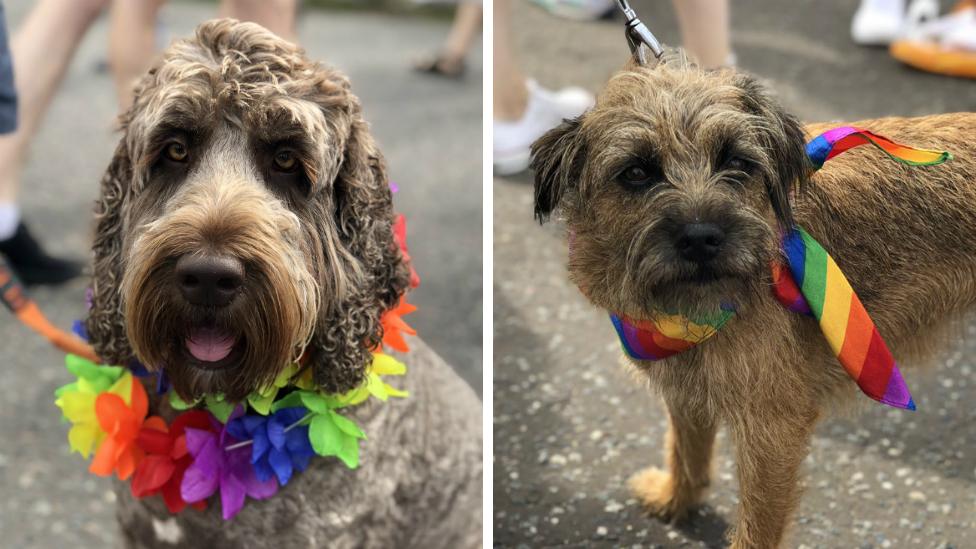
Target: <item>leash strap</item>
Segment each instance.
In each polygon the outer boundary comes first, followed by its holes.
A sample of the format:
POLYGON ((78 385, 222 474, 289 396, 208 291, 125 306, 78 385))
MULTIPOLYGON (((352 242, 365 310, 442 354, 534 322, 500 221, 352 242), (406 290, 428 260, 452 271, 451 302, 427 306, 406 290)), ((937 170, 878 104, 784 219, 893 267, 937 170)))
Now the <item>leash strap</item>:
POLYGON ((48 320, 37 305, 26 293, 23 286, 5 261, 0 257, 0 301, 17 317, 20 322, 35 332, 41 335, 58 348, 67 353, 72 353, 86 358, 97 362, 97 358, 90 345, 76 337, 59 329, 48 320))

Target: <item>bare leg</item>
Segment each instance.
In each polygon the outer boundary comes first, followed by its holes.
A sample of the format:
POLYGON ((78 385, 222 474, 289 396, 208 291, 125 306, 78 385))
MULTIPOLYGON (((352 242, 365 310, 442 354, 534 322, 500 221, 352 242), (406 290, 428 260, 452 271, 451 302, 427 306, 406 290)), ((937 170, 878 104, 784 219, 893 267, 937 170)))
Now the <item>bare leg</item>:
POLYGON ((156 33, 157 15, 164 0, 113 0, 111 9, 109 47, 109 60, 113 75, 121 113, 127 111, 133 99, 133 90, 138 80, 149 66, 156 52, 156 33))
POLYGON ((451 77, 458 77, 463 74, 465 66, 465 59, 474 40, 480 31, 483 11, 482 4, 464 0, 456 8, 449 34, 440 50, 430 57, 419 60, 414 64, 414 68, 421 72, 451 77))
POLYGON ((799 477, 801 464, 809 451, 809 443, 818 415, 816 411, 801 409, 797 406, 788 405, 772 409, 754 410, 732 420, 730 425, 737 448, 737 466, 740 488, 740 507, 735 528, 732 534, 732 549, 763 549, 780 547, 790 519, 800 499, 799 477))
POLYGON ((666 440, 666 457, 667 471, 652 467, 639 472, 630 479, 629 485, 633 493, 638 497, 649 512, 666 519, 680 520, 693 505, 699 502, 710 481, 710 465, 716 430, 715 419, 695 414, 688 414, 684 406, 672 405, 668 407, 670 412, 670 425, 666 440))
POLYGON ((21 173, 30 143, 59 85, 79 43, 92 23, 106 4, 106 0, 41 0, 13 36, 11 46, 18 102, 18 128, 14 133, 0 136, 0 203, 12 203, 16 201, 21 173))
POLYGON ((707 68, 717 68, 727 64, 731 53, 729 22, 729 9, 728 0, 671 0, 678 17, 684 47, 688 50, 701 65, 707 68))
POLYGON ((450 32, 446 40, 443 50, 444 57, 453 60, 463 60, 481 28, 482 15, 483 9, 481 3, 471 2, 463 2, 457 7, 450 32))
POLYGON ((503 121, 516 121, 521 118, 527 106, 528 98, 527 79, 516 61, 513 49, 514 41, 511 32, 511 0, 494 0, 493 78, 493 119, 503 121))
POLYGON ((297 11, 297 0, 222 0, 220 7, 220 16, 258 23, 279 36, 293 42, 297 41, 295 26, 297 11))

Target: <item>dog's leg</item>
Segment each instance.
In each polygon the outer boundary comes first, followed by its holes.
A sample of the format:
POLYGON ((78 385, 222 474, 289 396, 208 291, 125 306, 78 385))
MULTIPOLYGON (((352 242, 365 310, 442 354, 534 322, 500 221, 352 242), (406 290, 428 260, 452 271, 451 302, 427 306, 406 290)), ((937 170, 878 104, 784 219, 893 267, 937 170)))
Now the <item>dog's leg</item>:
POLYGON ((790 519, 800 499, 799 474, 801 463, 808 453, 810 439, 819 413, 812 407, 804 408, 792 403, 782 406, 769 406, 763 409, 744 410, 730 421, 730 429, 736 445, 737 467, 740 489, 740 506, 736 525, 731 537, 733 549, 772 549, 780 546, 790 519))
POLYGON ((649 512, 666 519, 678 520, 684 516, 692 505, 698 503, 709 483, 710 475, 710 464, 716 431, 716 420, 702 413, 688 414, 688 408, 671 404, 669 408, 670 424, 666 438, 665 455, 668 471, 652 467, 640 471, 630 479, 629 485, 633 493, 638 497, 649 512))

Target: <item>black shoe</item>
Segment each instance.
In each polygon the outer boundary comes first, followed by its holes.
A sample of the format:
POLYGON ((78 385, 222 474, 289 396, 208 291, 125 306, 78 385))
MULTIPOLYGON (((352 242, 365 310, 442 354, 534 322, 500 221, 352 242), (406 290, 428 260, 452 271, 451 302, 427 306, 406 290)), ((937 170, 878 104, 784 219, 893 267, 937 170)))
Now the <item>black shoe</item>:
POLYGON ((56 258, 48 255, 31 235, 22 221, 18 226, 14 235, 8 239, 0 241, 0 252, 4 255, 19 278, 25 285, 46 285, 62 284, 82 274, 82 264, 72 260, 56 258))

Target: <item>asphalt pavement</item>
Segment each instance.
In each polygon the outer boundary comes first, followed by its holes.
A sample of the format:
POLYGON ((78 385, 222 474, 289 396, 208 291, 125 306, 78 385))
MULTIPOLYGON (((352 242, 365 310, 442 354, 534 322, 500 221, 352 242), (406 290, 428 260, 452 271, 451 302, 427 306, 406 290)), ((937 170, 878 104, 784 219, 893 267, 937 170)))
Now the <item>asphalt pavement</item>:
MULTIPOLYGON (((703 508, 687 522, 673 526, 645 516, 624 486, 628 476, 648 465, 662 466, 666 415, 657 398, 620 366, 620 348, 606 315, 587 304, 565 276, 566 245, 562 227, 555 223, 540 227, 532 219, 531 175, 494 180, 494 540, 497 547, 721 547, 726 528, 734 521, 737 491, 727 435, 720 433, 713 486, 703 508)), ((938 367, 930 371, 903 370, 918 405, 918 412, 909 413, 869 404, 859 413, 822 422, 805 465, 805 494, 787 547, 820 548, 976 547, 976 331, 976 322, 970 320, 959 339, 949 343, 938 367)), ((911 115, 976 110, 976 83, 920 73, 899 65, 882 49, 856 47, 849 39, 848 26, 857 2, 834 0, 752 0, 732 3, 734 49, 741 67, 764 78, 789 108, 808 121, 852 120, 887 115, 911 115)), ((521 1, 515 7, 516 48, 528 73, 550 88, 577 84, 596 92, 628 56, 621 21, 584 23, 555 18, 521 1)), ((632 1, 640 16, 665 43, 675 44, 678 39, 670 2, 632 1)))
MULTIPOLYGON (((390 175, 401 189, 395 199, 397 209, 407 215, 410 249, 423 283, 410 299, 420 307, 408 320, 432 346, 481 394, 482 321, 482 114, 481 48, 472 52, 466 79, 459 81, 436 79, 409 70, 414 58, 437 50, 448 29, 448 21, 351 11, 333 12, 305 9, 299 22, 299 38, 311 56, 347 71, 388 162, 390 175)), ((53 389, 70 381, 61 355, 0 311, 0 534, 0 547, 112 547, 118 545, 110 482, 88 474, 86 461, 68 453, 67 429, 53 403, 53 389)), ((91 240, 91 209, 100 179, 119 137, 112 130, 116 106, 111 79, 103 70, 108 30, 104 19, 95 24, 81 46, 35 142, 24 178, 24 209, 33 229, 52 251, 85 258, 91 240)), ((32 294, 51 319, 64 328, 84 313, 85 279, 58 289, 39 289, 32 294)), ((164 8, 162 23, 169 38, 189 35, 197 23, 215 15, 214 4, 172 2, 164 8)), ((4 2, 12 29, 24 18, 32 3, 24 0, 4 2)))

